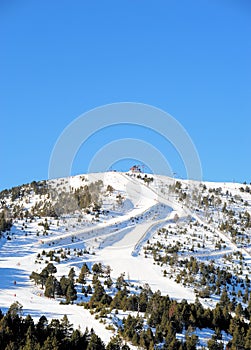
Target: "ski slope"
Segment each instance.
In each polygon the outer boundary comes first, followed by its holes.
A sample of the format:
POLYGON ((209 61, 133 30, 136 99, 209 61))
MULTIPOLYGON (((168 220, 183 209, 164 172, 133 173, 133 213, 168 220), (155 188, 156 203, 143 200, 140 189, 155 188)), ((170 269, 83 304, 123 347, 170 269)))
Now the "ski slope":
MULTIPOLYGON (((163 176, 154 176, 154 182, 148 185, 131 174, 127 175, 123 173, 111 172, 107 173, 84 175, 85 181, 95 181, 102 180, 105 187, 112 184, 116 194, 121 194, 123 201, 122 205, 114 205, 115 208, 111 210, 111 203, 115 202, 115 198, 104 195, 104 207, 110 208, 109 215, 94 222, 87 214, 84 224, 79 225, 75 219, 65 217, 60 222, 58 226, 52 222, 49 236, 38 236, 39 221, 25 224, 27 228, 23 229, 24 221, 16 221, 12 227, 12 240, 0 239, 0 308, 6 310, 13 302, 18 301, 23 305, 24 313, 29 314, 36 320, 43 314, 49 319, 62 318, 65 313, 76 328, 79 326, 84 331, 85 327, 92 328, 107 343, 114 333, 109 330, 82 307, 75 305, 60 305, 58 300, 45 298, 42 291, 28 279, 32 271, 40 272, 45 265, 35 263, 37 255, 52 249, 86 249, 96 254, 85 254, 80 257, 74 257, 57 265, 57 278, 67 274, 70 267, 75 267, 78 272, 83 263, 93 264, 97 261, 112 268, 111 277, 115 279, 122 273, 130 280, 139 285, 148 284, 153 291, 160 290, 162 294, 167 294, 172 298, 179 300, 186 299, 190 302, 195 300, 194 289, 177 284, 170 275, 163 277, 163 269, 152 260, 145 258, 142 249, 146 243, 160 228, 165 227, 174 222, 175 215, 178 215, 180 224, 190 216, 202 226, 206 224, 205 220, 194 211, 183 203, 179 203, 173 194, 165 194, 165 189, 174 183, 174 180, 163 176)), ((66 185, 74 189, 78 188, 83 182, 83 176, 77 176, 66 179, 51 180, 51 186, 66 185)), ((214 232, 225 241, 229 252, 238 250, 237 246, 225 235, 214 227, 214 232)), ((219 184, 217 186, 228 188, 232 191, 238 193, 238 188, 233 184, 219 184)), ((244 254, 246 259, 250 259, 250 253, 246 250, 244 254)), ((36 200, 29 199, 28 207, 36 200)), ((210 187, 214 184, 206 183, 210 187)))

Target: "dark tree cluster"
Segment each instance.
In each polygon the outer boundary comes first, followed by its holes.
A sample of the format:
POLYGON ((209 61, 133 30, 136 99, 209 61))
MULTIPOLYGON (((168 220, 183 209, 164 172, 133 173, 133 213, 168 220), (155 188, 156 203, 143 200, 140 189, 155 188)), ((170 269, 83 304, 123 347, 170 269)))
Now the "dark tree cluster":
POLYGON ((48 187, 46 181, 40 181, 38 182, 34 181, 29 184, 25 184, 18 186, 13 187, 10 189, 6 189, 0 192, 0 199, 6 199, 6 197, 10 197, 12 201, 14 201, 25 196, 31 195, 33 194, 38 195, 42 195, 47 193, 48 191, 48 187))
POLYGON ((74 285, 74 281, 75 273, 73 267, 69 272, 68 277, 62 276, 59 282, 54 275, 57 271, 56 267, 51 263, 50 263, 39 273, 33 271, 30 276, 30 279, 34 281, 36 285, 40 284, 42 288, 45 288, 44 295, 49 298, 55 298, 56 296, 61 297, 65 297, 66 303, 71 303, 77 299, 77 292, 74 285))
POLYGON ((0 235, 2 231, 3 232, 8 231, 10 230, 12 225, 12 221, 6 218, 6 216, 3 210, 0 214, 0 235))
MULTIPOLYGON (((143 295, 147 292, 143 290, 133 308, 135 310, 137 304, 142 305, 141 299, 144 298, 144 307, 140 309, 145 312, 145 317, 147 320, 148 327, 144 326, 143 318, 139 316, 134 317, 130 315, 123 320, 123 324, 120 328, 120 333, 126 340, 130 340, 135 345, 147 349, 153 349, 160 344, 164 344, 164 349, 171 350, 188 350, 197 349, 198 337, 190 331, 196 328, 208 328, 214 330, 215 334, 208 343, 208 349, 212 350, 223 349, 223 345, 221 341, 221 332, 224 331, 232 335, 232 339, 228 344, 228 349, 234 350, 241 349, 246 350, 251 349, 251 325, 245 321, 240 313, 236 309, 234 318, 226 305, 229 301, 226 294, 222 296, 220 301, 213 310, 204 308, 198 300, 193 304, 189 304, 185 299, 179 303, 175 300, 171 300, 168 296, 161 296, 160 292, 156 292, 150 296, 143 295), (186 330, 186 336, 184 342, 177 340, 176 334, 186 330)), ((131 299, 124 294, 120 299, 121 306, 126 306, 126 298, 131 299)), ((115 298, 119 307, 119 299, 117 294, 111 304, 112 306, 115 298)))
POLYGON ((38 322, 35 323, 30 315, 23 317, 22 314, 22 306, 16 301, 9 309, 4 316, 0 309, 0 349, 3 350, 82 350, 105 350, 106 348, 101 339, 95 334, 93 330, 89 331, 87 330, 83 333, 77 329, 74 330, 67 317, 65 315, 62 320, 54 319, 49 323, 45 316, 41 316, 38 322))
MULTIPOLYGON (((251 325, 246 321, 251 319, 251 299, 247 295, 248 301, 248 307, 244 310, 241 303, 235 304, 229 299, 226 287, 223 289, 219 302, 214 309, 204 308, 197 298, 195 303, 189 303, 185 300, 178 302, 169 298, 168 296, 162 296, 160 292, 153 293, 148 285, 143 286, 139 294, 130 293, 126 283, 120 286, 113 298, 107 294, 96 273, 93 280, 94 292, 90 300, 85 306, 94 309, 103 317, 113 310, 134 311, 138 312, 136 316, 129 315, 128 317, 124 318, 122 323, 117 324, 119 333, 124 339, 141 348, 151 350, 157 348, 162 344, 161 347, 166 350, 192 350, 197 348, 198 338, 193 332, 196 328, 202 329, 207 328, 214 330, 215 334, 208 342, 208 350, 223 350, 222 335, 223 331, 231 335, 232 339, 228 344, 228 349, 234 350, 241 349, 246 350, 251 349, 251 325), (185 333, 184 341, 177 340, 177 333, 185 333)), ((123 282, 123 274, 119 277, 119 282, 123 282)), ((94 266, 95 271, 99 266, 94 266)))
POLYGON ((73 191, 69 191, 63 190, 59 191, 56 189, 51 189, 50 194, 51 199, 54 204, 53 204, 51 209, 59 216, 63 214, 73 213, 77 210, 81 209, 87 209, 91 207, 93 212, 99 213, 101 207, 100 204, 100 194, 104 183, 100 180, 93 183, 88 184, 90 185, 81 186, 73 191))
POLYGON ((91 207, 92 212, 95 214, 99 213, 101 206, 100 194, 103 187, 103 182, 99 180, 97 181, 73 190, 73 188, 68 189, 64 186, 60 188, 59 184, 53 187, 48 181, 42 181, 38 182, 34 181, 32 183, 14 187, 8 190, 7 189, 0 192, 0 208, 5 209, 6 208, 6 200, 8 197, 11 201, 7 208, 11 210, 12 218, 20 218, 27 217, 32 218, 36 216, 43 217, 57 217, 63 214, 73 213, 77 210, 82 209, 87 209, 91 207), (40 200, 37 200, 35 204, 31 207, 29 211, 24 208, 22 201, 27 200, 35 195, 40 196, 40 200))

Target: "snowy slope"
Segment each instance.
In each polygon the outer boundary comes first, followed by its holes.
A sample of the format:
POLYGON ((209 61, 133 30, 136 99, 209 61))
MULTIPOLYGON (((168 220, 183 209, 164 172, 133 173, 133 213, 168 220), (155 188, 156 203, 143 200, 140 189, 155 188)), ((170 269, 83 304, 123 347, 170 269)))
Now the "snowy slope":
MULTIPOLYGON (((91 315, 88 310, 76 305, 60 305, 58 300, 45 298, 42 291, 30 281, 29 276, 32 271, 41 272, 46 260, 38 261, 37 256, 43 251, 63 249, 70 252, 68 258, 57 265, 57 277, 68 274, 69 268, 73 266, 77 272, 85 261, 91 266, 96 262, 111 266, 112 271, 111 275, 115 280, 123 271, 127 278, 139 285, 148 283, 154 292, 158 290, 178 300, 195 301, 195 295, 193 285, 184 285, 175 281, 175 271, 155 262, 150 252, 145 247, 159 243, 174 245, 178 241, 182 243, 185 255, 208 260, 213 257, 220 266, 224 267, 223 256, 240 250, 240 243, 234 240, 228 232, 220 231, 219 226, 223 220, 227 220, 227 214, 222 212, 222 204, 225 200, 229 208, 233 206, 238 214, 246 211, 250 212, 251 196, 249 192, 240 192, 241 184, 211 183, 199 183, 180 180, 181 188, 177 190, 176 180, 166 177, 141 174, 141 179, 136 174, 112 172, 107 173, 82 175, 64 179, 50 180, 48 183, 50 188, 58 191, 64 187, 73 191, 83 185, 102 180, 102 208, 107 213, 101 213, 98 217, 89 213, 81 212, 65 215, 57 219, 48 217, 50 229, 45 234, 41 225, 45 219, 36 217, 32 222, 23 218, 15 219, 8 241, 5 236, 0 239, 0 308, 7 309, 16 299, 22 304, 25 313, 30 313, 34 318, 38 318, 43 314, 50 319, 67 314, 71 322, 76 326, 92 328, 107 343, 113 333, 91 315), (215 188, 221 188, 219 199, 222 203, 217 206, 199 207, 203 197, 211 195, 215 188), (161 228, 174 230, 166 237, 157 233, 161 228), (216 249, 215 244, 219 241, 226 247, 221 250, 216 249), (145 176, 154 178, 149 184, 144 180, 145 176), (114 191, 110 193, 105 190, 110 184, 114 191), (237 202, 230 203, 230 194, 237 202), (75 254, 82 249, 86 251, 81 255, 75 254), (191 247, 197 245, 196 249, 190 250, 191 247), (163 276, 164 268, 168 273, 163 276), (241 202, 239 195, 243 197, 241 202)), ((46 196, 32 194, 14 200, 17 205, 29 210, 40 201, 44 201, 46 196)), ((245 274, 249 275, 250 251, 250 243, 247 239, 241 246, 241 252, 246 263, 245 274)), ((212 299, 203 301, 204 305, 213 305, 214 301, 212 299)), ((5 205, 11 205, 11 200, 9 196, 5 200, 5 205)), ((245 234, 250 235, 251 231, 247 229, 245 234)))

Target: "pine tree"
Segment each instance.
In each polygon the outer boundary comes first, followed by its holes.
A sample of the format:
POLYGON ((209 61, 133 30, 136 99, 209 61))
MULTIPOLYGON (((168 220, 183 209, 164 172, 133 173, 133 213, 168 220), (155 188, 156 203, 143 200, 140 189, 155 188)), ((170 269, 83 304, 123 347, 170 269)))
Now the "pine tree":
POLYGON ((250 348, 251 350, 251 327, 249 323, 249 327, 245 338, 245 349, 249 350, 250 348))
MULTIPOLYGON (((0 214, 0 233, 2 232, 9 231, 12 225, 12 224, 11 220, 6 220, 5 214, 3 210, 0 214)), ((1 238, 1 234, 0 236, 1 238)))
POLYGON ((113 337, 112 337, 106 348, 106 350, 120 350, 122 345, 122 340, 118 335, 113 337))
POLYGON ((36 285, 39 284, 41 279, 40 274, 37 273, 33 271, 30 276, 29 278, 34 281, 34 282, 36 285))
POLYGON ((98 279, 94 286, 94 292, 90 300, 91 304, 92 303, 100 302, 103 297, 105 294, 105 290, 100 281, 98 279))
POLYGON ((80 350, 86 349, 88 344, 86 337, 86 332, 83 336, 81 333, 81 332, 77 329, 73 331, 70 340, 70 344, 69 349, 80 350))
POLYGON ((57 272, 57 268, 55 267, 53 263, 48 263, 48 264, 45 269, 49 272, 47 273, 51 275, 56 273, 57 272))
POLYGON ((47 279, 45 285, 45 291, 44 295, 49 298, 54 298, 55 296, 55 280, 56 280, 54 276, 50 275, 47 279))
POLYGON ((104 282, 104 283, 107 287, 108 288, 110 289, 112 287, 113 283, 112 279, 110 278, 112 277, 107 277, 107 278, 104 282))
POLYGON ((61 324, 63 331, 64 334, 66 338, 69 338, 71 335, 73 330, 72 326, 73 326, 69 321, 67 315, 64 315, 62 319, 61 324))
POLYGON ((221 295, 220 300, 221 307, 222 305, 223 307, 228 305, 230 301, 227 291, 226 287, 225 286, 224 288, 221 295))
POLYGON ((47 333, 48 321, 46 317, 45 316, 41 316, 37 324, 36 323, 35 332, 38 340, 41 344, 44 343, 44 342, 47 337, 47 333))
POLYGON ((45 267, 40 274, 40 281, 42 288, 43 288, 49 275, 49 273, 47 269, 45 267))
POLYGON ((17 348, 16 343, 12 341, 10 341, 6 347, 5 350, 16 350, 17 348))
POLYGON ((85 262, 81 269, 78 279, 78 282, 82 284, 85 284, 86 282, 86 278, 89 273, 90 272, 88 267, 86 263, 85 262))
POLYGON ((213 311, 213 324, 215 327, 219 327, 220 329, 224 329, 224 331, 227 327, 227 325, 226 325, 223 313, 223 310, 219 303, 218 303, 213 311))
POLYGON ((91 285, 88 285, 86 289, 86 293, 88 294, 92 294, 92 289, 91 285))
POLYGON ((14 318, 21 317, 22 315, 22 311, 23 307, 18 301, 11 304, 11 305, 7 312, 6 316, 8 317, 9 315, 11 318, 12 319, 16 319, 14 318))
POLYGON ((224 348, 223 343, 221 342, 217 342, 217 341, 213 336, 213 338, 209 340, 207 344, 208 348, 208 350, 223 350, 224 348))
POLYGON ((233 349, 235 349, 244 348, 245 340, 245 332, 243 328, 241 327, 242 328, 237 327, 234 331, 232 341, 233 349))
POLYGON ((93 273, 99 275, 100 273, 101 275, 103 271, 102 264, 100 263, 95 263, 92 267, 92 269, 93 273))
POLYGON ((30 330, 31 333, 34 333, 35 327, 34 322, 31 316, 28 314, 23 321, 22 330, 25 333, 27 333, 30 328, 30 330))
POLYGON ((128 286, 127 281, 126 283, 124 276, 125 278, 125 274, 123 272, 117 279, 116 284, 116 288, 119 290, 121 290, 124 285, 124 287, 128 286))
POLYGON ((241 317, 243 313, 243 309, 241 303, 238 303, 235 309, 235 313, 237 318, 240 318, 241 317))
POLYGON ((172 343, 175 338, 176 340, 176 334, 175 330, 172 326, 172 323, 170 322, 169 321, 166 325, 165 333, 166 333, 165 342, 168 349, 170 348, 170 344, 172 343))
POLYGON ((48 337, 45 341, 41 349, 42 350, 59 350, 59 347, 56 337, 48 337))
POLYGON ((196 350, 196 345, 198 341, 198 336, 197 336, 194 334, 193 333, 190 337, 187 333, 186 335, 186 349, 189 350, 196 350))
POLYGON ((68 278, 69 278, 71 282, 74 282, 74 279, 76 275, 74 268, 72 267, 69 272, 68 274, 68 278))
POLYGON ((75 288, 74 287, 73 281, 72 283, 71 281, 67 288, 66 295, 66 301, 67 303, 71 303, 75 300, 77 299, 77 292, 75 288))
POLYGON ((30 326, 29 328, 26 335, 25 345, 22 348, 22 350, 34 350, 38 349, 38 346, 37 341, 35 337, 31 328, 30 326))
POLYGON ((70 281, 67 277, 63 276, 62 276, 60 280, 60 286, 62 291, 62 295, 65 296, 66 296, 67 289, 70 283, 70 281))
POLYGON ((96 334, 92 332, 87 348, 87 350, 105 350, 105 346, 103 342, 101 340, 96 334))
POLYGON ((43 227, 44 225, 44 230, 47 231, 50 229, 47 219, 46 217, 45 220, 43 227))
POLYGON ((55 285, 55 294, 58 296, 63 296, 63 294, 60 282, 55 278, 55 283, 54 281, 55 285))

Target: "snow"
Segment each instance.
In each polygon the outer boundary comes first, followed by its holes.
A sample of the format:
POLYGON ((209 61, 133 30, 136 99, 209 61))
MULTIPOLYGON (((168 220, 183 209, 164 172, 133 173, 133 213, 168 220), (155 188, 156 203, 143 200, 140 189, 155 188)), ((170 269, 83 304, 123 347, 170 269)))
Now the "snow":
MULTIPOLYGON (((69 268, 73 266, 79 269, 84 262, 92 263, 99 262, 112 267, 111 278, 117 278, 122 272, 131 281, 142 285, 147 282, 154 291, 160 290, 163 295, 167 294, 172 298, 178 300, 187 299, 190 303, 196 299, 193 288, 175 282, 171 273, 164 277, 162 267, 154 263, 152 258, 145 258, 143 249, 149 240, 153 242, 160 241, 164 239, 155 235, 158 229, 164 227, 188 227, 188 216, 199 223, 196 235, 208 235, 205 249, 199 249, 193 253, 197 258, 206 259, 211 256, 220 261, 224 254, 235 252, 239 250, 237 245, 233 243, 228 235, 218 230, 218 221, 216 221, 216 209, 213 213, 215 222, 210 226, 203 216, 184 202, 180 203, 175 193, 170 193, 166 190, 175 183, 174 179, 162 176, 154 176, 154 182, 148 186, 141 180, 132 175, 117 172, 101 173, 71 177, 66 179, 49 180, 51 188, 67 187, 75 189, 91 182, 102 180, 105 188, 111 184, 115 192, 110 194, 103 193, 103 208, 110 212, 105 216, 101 216, 96 220, 89 214, 84 215, 79 223, 79 214, 64 217, 59 220, 48 218, 50 225, 49 235, 44 235, 40 224, 43 220, 38 218, 31 223, 24 220, 16 220, 11 232, 11 240, 0 239, 0 308, 5 311, 13 302, 18 301, 23 305, 24 314, 30 314, 35 320, 44 314, 48 319, 61 318, 66 314, 75 327, 79 326, 84 331, 85 327, 92 328, 107 343, 114 333, 109 330, 84 308, 76 305, 60 305, 58 300, 45 298, 42 291, 28 279, 32 271, 40 271, 45 266, 44 262, 36 263, 38 253, 55 249, 86 250, 90 253, 56 264, 58 270, 57 277, 68 274, 69 268), (213 241, 220 238, 226 245, 226 249, 219 252, 215 250, 213 241), (116 203, 116 194, 122 195, 123 201, 121 205, 116 203), (178 224, 174 221, 177 215, 179 219, 178 224), (210 230, 205 230, 204 225, 209 226, 210 230)), ((234 195, 239 195, 241 184, 211 183, 205 183, 207 189, 221 187, 224 194, 227 190, 234 195)), ((189 246, 188 241, 193 239, 194 229, 188 229, 184 236, 168 236, 164 241, 173 243, 178 240, 189 246)), ((26 202, 19 203, 29 209, 41 198, 37 195, 26 198, 26 202)), ((247 248, 242 250, 245 260, 250 263, 250 254, 247 248)), ((192 188, 200 184, 181 180, 184 187, 192 184, 192 188)), ((251 196, 245 193, 243 198, 250 202, 251 196)))
MULTIPOLYGON (((196 328, 196 329, 188 333, 191 337, 192 334, 195 334, 198 338, 197 350, 198 349, 203 349, 207 346, 208 340, 210 340, 214 335, 215 337, 215 332, 212 330, 208 328, 204 328, 202 329, 196 328)), ((217 341, 220 343, 222 342, 226 347, 226 345, 229 341, 230 341, 232 337, 227 334, 223 331, 221 334, 221 338, 223 338, 217 341)), ((184 330, 182 333, 179 333, 175 336, 181 341, 185 341, 185 337, 186 333, 184 330)))

